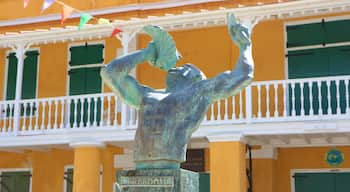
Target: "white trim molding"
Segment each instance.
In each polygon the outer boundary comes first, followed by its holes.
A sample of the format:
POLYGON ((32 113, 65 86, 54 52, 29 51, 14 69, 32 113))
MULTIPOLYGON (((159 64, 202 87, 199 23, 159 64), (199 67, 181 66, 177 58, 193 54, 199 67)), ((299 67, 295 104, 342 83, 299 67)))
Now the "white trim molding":
POLYGON ((69 146, 73 148, 84 147, 96 147, 103 148, 105 147, 105 143, 93 140, 94 139, 84 139, 80 140, 74 141, 69 144, 69 146))
POLYGON ((210 143, 217 142, 239 142, 246 143, 246 141, 244 135, 240 133, 236 134, 225 134, 211 135, 207 136, 207 138, 210 143))
MULTIPOLYGON (((271 159, 276 160, 278 157, 278 150, 274 146, 268 145, 264 145, 259 149, 254 149, 250 152, 252 152, 252 158, 255 159, 271 159)), ((247 157, 248 159, 248 155, 247 153, 247 157)))

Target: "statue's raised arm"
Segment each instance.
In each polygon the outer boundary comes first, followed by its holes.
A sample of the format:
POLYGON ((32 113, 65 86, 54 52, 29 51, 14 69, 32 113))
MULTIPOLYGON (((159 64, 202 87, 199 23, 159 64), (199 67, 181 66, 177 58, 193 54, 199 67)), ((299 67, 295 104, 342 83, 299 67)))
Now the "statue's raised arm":
POLYGON ((109 64, 101 69, 101 76, 103 80, 112 90, 114 92, 126 103, 138 109, 141 103, 143 95, 152 89, 141 85, 130 75, 129 76, 130 71, 134 68, 139 64, 147 60, 152 57, 154 51, 153 44, 149 44, 147 48, 139 50, 130 54, 121 57, 114 60, 109 64))
POLYGON ((152 65, 159 68, 167 71, 174 66, 179 57, 178 53, 176 49, 174 41, 168 33, 157 26, 148 25, 143 28, 144 33, 145 32, 153 38, 153 41, 149 43, 148 47, 131 53, 127 55, 120 57, 114 60, 109 64, 101 69, 101 76, 104 82, 126 103, 138 109, 139 109, 144 95, 150 92, 155 92, 152 88, 139 84, 135 78, 129 75, 130 71, 134 68, 139 64, 148 61, 152 65))
POLYGON ((240 51, 238 61, 235 68, 231 71, 226 71, 211 79, 209 79, 204 83, 208 90, 211 94, 213 100, 223 99, 236 94, 244 87, 248 85, 253 79, 254 68, 254 64, 252 56, 251 41, 250 37, 251 33, 250 28, 244 26, 238 22, 233 14, 228 14, 227 19, 227 23, 229 33, 231 38, 235 44, 239 47, 240 51))

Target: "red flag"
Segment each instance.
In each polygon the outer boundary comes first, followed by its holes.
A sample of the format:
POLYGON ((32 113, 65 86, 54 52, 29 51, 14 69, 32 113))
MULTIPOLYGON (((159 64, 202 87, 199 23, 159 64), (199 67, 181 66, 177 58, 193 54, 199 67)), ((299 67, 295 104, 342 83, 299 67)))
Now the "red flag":
POLYGON ((75 9, 69 6, 65 5, 63 5, 61 15, 61 24, 63 24, 68 17, 75 11, 75 9))
POLYGON ((111 37, 113 37, 123 31, 119 28, 115 28, 111 34, 110 38, 111 37))
POLYGON ((26 8, 28 6, 29 2, 29 0, 24 0, 24 8, 26 8))

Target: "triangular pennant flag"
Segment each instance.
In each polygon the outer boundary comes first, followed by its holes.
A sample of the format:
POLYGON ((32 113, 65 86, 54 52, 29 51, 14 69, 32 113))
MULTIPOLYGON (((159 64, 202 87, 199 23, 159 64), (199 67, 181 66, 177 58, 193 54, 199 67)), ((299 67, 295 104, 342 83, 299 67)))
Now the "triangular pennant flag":
POLYGON ((113 37, 123 31, 119 28, 115 28, 111 34, 110 38, 111 37, 113 37))
POLYGON ((108 19, 100 18, 98 20, 98 24, 110 24, 110 21, 108 19))
POLYGON ((65 5, 63 5, 61 15, 61 24, 63 24, 66 19, 75 11, 75 9, 69 6, 65 5))
POLYGON ((44 1, 41 12, 43 12, 52 5, 55 1, 56 0, 44 0, 44 1))
POLYGON ((92 16, 86 13, 81 13, 80 17, 80 21, 78 29, 81 30, 82 27, 92 19, 92 16))
POLYGON ((28 6, 29 2, 29 0, 24 0, 24 8, 26 8, 28 6))

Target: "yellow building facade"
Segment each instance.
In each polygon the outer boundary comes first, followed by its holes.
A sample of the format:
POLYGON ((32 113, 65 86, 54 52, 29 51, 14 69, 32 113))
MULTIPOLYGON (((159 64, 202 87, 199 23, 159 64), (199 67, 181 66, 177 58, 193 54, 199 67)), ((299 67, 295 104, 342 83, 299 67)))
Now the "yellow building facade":
MULTIPOLYGON (((142 26, 149 24, 160 25, 169 31, 183 57, 177 64, 194 63, 210 78, 224 71, 233 69, 238 58, 239 50, 230 40, 225 23, 225 17, 228 12, 234 12, 243 23, 255 24, 252 33, 253 55, 255 66, 255 76, 252 84, 234 97, 214 103, 199 130, 194 133, 189 146, 187 168, 196 170, 203 175, 201 192, 243 192, 249 189, 255 192, 302 192, 306 191, 333 192, 344 192, 350 189, 346 181, 350 176, 350 146, 350 99, 349 95, 350 65, 350 28, 350 2, 342 0, 332 2, 323 0, 279 1, 275 0, 257 1, 248 0, 234 1, 209 0, 183 1, 132 0, 128 1, 98 0, 79 1, 75 0, 62 0, 66 4, 99 18, 110 19, 112 25, 123 30, 117 37, 109 37, 113 29, 110 25, 96 24, 95 19, 78 31, 79 14, 75 13, 63 25, 59 24, 62 5, 55 3, 40 15, 42 1, 30 1, 28 7, 24 9, 22 0, 0 1, 0 75, 0 86, 2 100, 0 104, 0 191, 33 192, 113 192, 117 170, 135 168, 132 159, 133 142, 137 121, 137 112, 122 103, 102 82, 99 76, 99 68, 117 57, 147 46, 150 38, 141 32, 142 26)), ((138 81, 157 89, 165 88, 165 73, 145 63, 140 65, 132 73, 138 81)))

